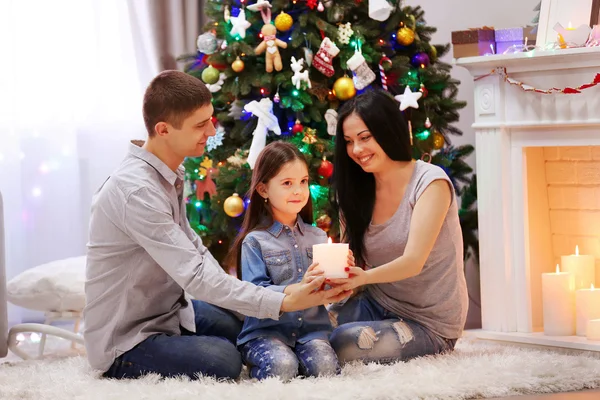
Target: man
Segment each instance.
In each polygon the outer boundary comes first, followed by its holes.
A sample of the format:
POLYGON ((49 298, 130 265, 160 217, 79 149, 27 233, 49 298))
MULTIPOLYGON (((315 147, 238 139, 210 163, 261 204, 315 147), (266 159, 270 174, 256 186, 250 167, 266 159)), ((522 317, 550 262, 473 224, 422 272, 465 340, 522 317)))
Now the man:
POLYGON ((211 120, 213 109, 210 92, 200 80, 182 72, 165 70, 149 84, 144 97, 143 114, 149 139, 140 147, 132 143, 124 161, 94 196, 91 213, 86 275, 85 342, 90 365, 104 372, 104 377, 135 378, 147 373, 156 373, 165 376, 186 375, 195 380, 199 374, 223 378, 236 378, 242 369, 241 358, 234 344, 242 324, 233 314, 206 302, 255 317, 277 319, 281 312, 295 311, 342 299, 348 295, 339 289, 316 291, 323 283, 322 277, 300 286, 288 295, 243 282, 225 273, 191 228, 186 218, 183 191, 184 170, 181 165, 185 157, 197 157, 203 154, 207 139, 216 133, 211 120), (186 292, 198 300, 187 300, 186 292))

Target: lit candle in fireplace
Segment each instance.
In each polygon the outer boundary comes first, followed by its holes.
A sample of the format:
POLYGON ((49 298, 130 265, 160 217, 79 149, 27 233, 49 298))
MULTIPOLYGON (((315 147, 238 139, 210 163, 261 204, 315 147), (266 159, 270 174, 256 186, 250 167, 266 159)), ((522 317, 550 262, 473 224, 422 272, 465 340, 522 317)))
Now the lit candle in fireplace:
POLYGON ((316 268, 324 271, 325 278, 348 278, 349 273, 344 270, 348 265, 349 245, 346 243, 333 243, 330 237, 327 244, 319 244, 313 245, 313 262, 318 262, 319 266, 316 268))
POLYGON ((574 335, 575 331, 575 298, 573 274, 569 272, 561 272, 557 264, 555 273, 542 273, 543 318, 544 334, 551 336, 567 336, 574 335))
POLYGON ((577 318, 576 327, 576 334, 579 336, 586 336, 588 321, 591 320, 600 318, 600 289, 595 289, 592 284, 590 289, 585 289, 577 290, 576 295, 576 314, 577 318))
POLYGON ((595 257, 592 255, 580 255, 578 247, 576 245, 575 254, 571 255, 562 256, 561 259, 562 270, 565 272, 570 272, 574 275, 575 290, 584 289, 588 289, 591 285, 595 283, 595 257))

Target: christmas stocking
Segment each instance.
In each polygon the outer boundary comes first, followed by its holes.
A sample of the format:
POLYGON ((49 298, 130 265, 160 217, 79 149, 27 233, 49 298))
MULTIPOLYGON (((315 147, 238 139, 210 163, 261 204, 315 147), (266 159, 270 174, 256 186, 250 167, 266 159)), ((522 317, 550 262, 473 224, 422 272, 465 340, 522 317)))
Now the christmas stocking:
POLYGON ((354 75, 353 82, 354 80, 354 85, 357 90, 361 90, 373 82, 376 78, 375 73, 371 70, 361 52, 357 51, 347 62, 348 67, 353 71, 354 75))
POLYGON ((328 77, 333 76, 335 72, 333 66, 332 62, 334 57, 337 56, 340 51, 338 47, 327 37, 325 37, 322 42, 320 46, 319 50, 315 56, 314 56, 312 64, 322 73, 328 77))

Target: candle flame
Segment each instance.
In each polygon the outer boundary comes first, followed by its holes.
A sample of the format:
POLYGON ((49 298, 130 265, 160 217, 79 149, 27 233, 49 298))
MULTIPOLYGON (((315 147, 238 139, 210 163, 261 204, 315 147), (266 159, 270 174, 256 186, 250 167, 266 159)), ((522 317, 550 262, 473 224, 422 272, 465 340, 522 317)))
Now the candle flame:
POLYGON ((574 29, 572 25, 572 23, 573 22, 569 21, 567 29, 569 30, 573 30, 574 29))
POLYGON ((558 265, 557 263, 556 268, 556 272, 557 274, 560 273, 559 263, 558 265))
POLYGON ((594 291, 595 289, 593 282, 591 285, 591 290, 594 291))
POLYGON ((579 252, 578 245, 576 245, 576 249, 575 254, 577 257, 579 254, 579 252))
POLYGON ((332 244, 332 240, 330 236, 328 239, 328 244, 332 244))

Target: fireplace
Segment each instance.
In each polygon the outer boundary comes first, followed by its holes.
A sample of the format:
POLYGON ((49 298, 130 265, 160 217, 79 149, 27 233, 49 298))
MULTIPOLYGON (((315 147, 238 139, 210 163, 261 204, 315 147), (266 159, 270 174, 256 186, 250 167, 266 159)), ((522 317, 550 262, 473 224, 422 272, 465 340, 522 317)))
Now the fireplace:
POLYGON ((455 65, 467 68, 475 78, 474 98, 478 187, 482 329, 474 332, 476 336, 486 339, 587 350, 600 351, 600 341, 592 341, 580 336, 547 336, 543 332, 541 273, 554 271, 561 255, 573 254, 577 244, 581 254, 595 255, 596 286, 600 287, 600 86, 590 88, 578 94, 543 94, 523 90, 530 87, 545 89, 575 87, 591 82, 600 70, 600 48, 576 48, 556 51, 538 52, 534 55, 525 53, 458 59, 455 65), (501 72, 490 74, 491 70, 504 71, 515 82, 523 82, 521 87, 507 82, 501 72))

